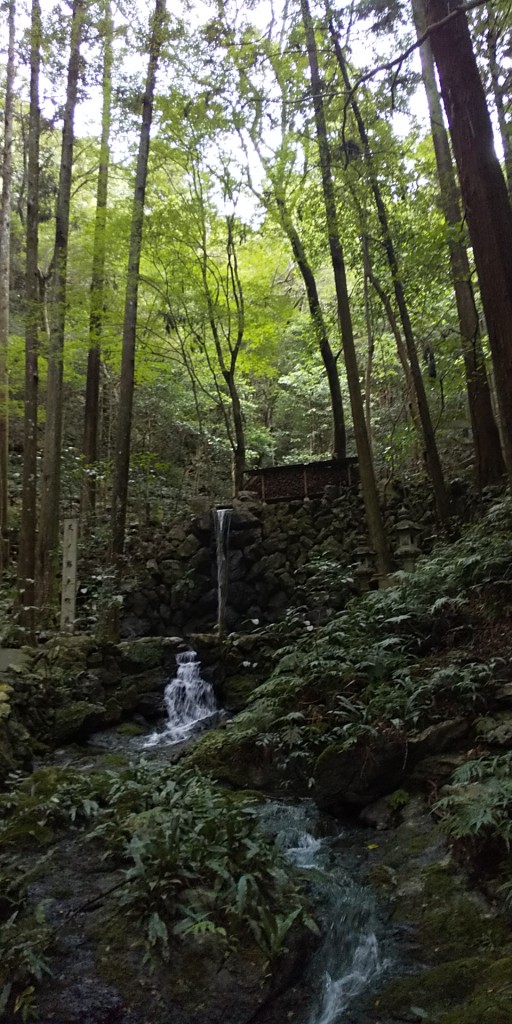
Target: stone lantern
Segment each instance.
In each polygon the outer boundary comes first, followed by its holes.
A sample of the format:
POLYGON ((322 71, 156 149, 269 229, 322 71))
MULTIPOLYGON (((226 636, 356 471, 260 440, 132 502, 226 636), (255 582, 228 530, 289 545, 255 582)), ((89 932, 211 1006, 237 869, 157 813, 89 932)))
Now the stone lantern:
POLYGON ((396 552, 396 557, 403 571, 410 572, 414 571, 416 562, 420 554, 420 550, 416 543, 416 539, 420 532, 420 527, 416 524, 409 520, 404 518, 399 521, 396 526, 396 530, 399 540, 396 552))
POLYGON ((355 554, 359 564, 355 570, 354 575, 356 585, 360 593, 364 593, 369 591, 371 587, 371 581, 375 578, 374 551, 364 545, 356 549, 355 554))

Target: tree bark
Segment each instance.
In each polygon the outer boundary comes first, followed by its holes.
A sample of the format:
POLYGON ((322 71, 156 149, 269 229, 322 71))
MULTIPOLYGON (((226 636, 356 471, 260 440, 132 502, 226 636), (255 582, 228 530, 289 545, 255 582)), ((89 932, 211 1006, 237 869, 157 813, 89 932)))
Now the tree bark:
MULTIPOLYGON (((440 99, 437 89, 434 62, 429 38, 420 47, 423 81, 428 103, 443 213, 450 230, 448 240, 450 260, 461 338, 478 482, 480 487, 497 482, 506 473, 498 429, 495 421, 480 335, 479 322, 471 281, 471 274, 466 246, 463 240, 463 227, 459 204, 459 193, 440 99)), ((412 0, 412 8, 418 36, 423 35, 426 25, 423 0, 412 0)))
POLYGON ((39 192, 39 148, 40 126, 39 89, 41 31, 41 12, 39 0, 32 0, 30 48, 30 102, 28 144, 26 233, 25 336, 25 373, 22 505, 18 565, 19 620, 31 637, 34 630, 36 539, 37 463, 38 369, 38 346, 40 313, 39 302, 38 250, 39 192))
MULTIPOLYGON (((459 177, 463 202, 472 244, 491 348, 502 431, 503 449, 509 477, 512 482, 512 213, 505 180, 495 152, 492 125, 465 15, 460 14, 441 28, 432 31, 430 38, 435 61, 438 69, 442 96, 448 120, 459 177)), ((458 0, 426 0, 427 24, 433 24, 456 8, 458 0)))
POLYGON ((387 212, 373 164, 373 157, 366 128, 351 86, 345 60, 331 19, 329 25, 338 63, 358 128, 381 229, 384 247, 392 279, 395 296, 403 331, 416 396, 419 419, 421 424, 427 465, 432 483, 438 517, 441 522, 445 522, 449 515, 449 503, 427 398, 420 368, 416 346, 395 248, 390 228, 387 212))
POLYGON ((289 240, 295 260, 301 273, 306 291, 309 310, 326 373, 329 387, 333 424, 333 444, 334 458, 344 459, 346 455, 346 431, 343 404, 337 362, 329 341, 327 330, 320 303, 315 277, 307 258, 304 246, 283 198, 276 195, 276 201, 283 229, 289 240))
POLYGON ((499 80, 501 70, 497 52, 498 30, 495 16, 489 10, 487 36, 487 52, 491 82, 504 156, 504 164, 509 196, 512 196, 512 127, 506 118, 505 109, 504 90, 499 80))
POLYGON ((301 10, 306 38, 320 165, 330 253, 334 276, 338 310, 356 444, 358 455, 362 494, 365 507, 370 542, 375 551, 379 573, 384 575, 389 572, 391 563, 387 541, 380 509, 374 470, 366 427, 350 308, 343 251, 339 235, 337 211, 333 184, 331 155, 327 132, 314 28, 308 0, 301 0, 301 10))
POLYGON ((109 0, 104 1, 104 46, 102 90, 103 94, 102 123, 93 250, 92 271, 90 295, 89 344, 85 400, 83 452, 85 471, 81 497, 82 503, 81 513, 85 521, 94 513, 96 500, 96 487, 95 466, 98 456, 99 394, 100 380, 101 338, 103 324, 106 242, 106 229, 110 148, 109 143, 111 119, 113 41, 113 24, 109 0))
POLYGON ((162 41, 162 32, 165 13, 165 0, 156 0, 149 46, 149 62, 144 97, 132 212, 130 240, 125 299, 119 408, 112 497, 111 538, 112 557, 116 559, 123 554, 124 546, 128 488, 134 381, 139 271, 143 228, 144 208, 156 74, 162 41))
POLYGON ((224 375, 230 396, 232 411, 235 442, 233 453, 233 487, 235 497, 243 488, 244 476, 246 465, 246 456, 245 433, 243 419, 242 409, 233 371, 225 371, 224 375))
POLYGON ((15 34, 15 0, 9 0, 8 15, 8 48, 4 108, 4 133, 2 167, 2 194, 0 208, 0 574, 7 568, 9 560, 8 515, 8 451, 9 405, 8 355, 9 323, 10 247, 10 211, 12 172, 12 153, 14 98, 13 94, 15 69, 14 60, 15 34))
POLYGON ((63 373, 66 303, 67 267, 71 188, 74 140, 74 122, 80 67, 80 52, 85 6, 85 0, 72 0, 70 49, 62 139, 58 194, 57 196, 55 242, 52 264, 52 284, 45 436, 42 475, 41 506, 37 557, 37 593, 39 606, 47 612, 52 602, 58 561, 63 393, 63 373))
MULTIPOLYGON (((366 371, 365 376, 365 416, 370 450, 373 458, 372 405, 371 400, 372 377, 375 346, 375 341, 372 321, 369 291, 369 278, 365 268, 363 284, 365 319, 367 334, 368 345, 366 371)), ((362 238, 363 260, 364 267, 366 267, 366 262, 364 250, 367 245, 367 239, 364 235, 362 238)))

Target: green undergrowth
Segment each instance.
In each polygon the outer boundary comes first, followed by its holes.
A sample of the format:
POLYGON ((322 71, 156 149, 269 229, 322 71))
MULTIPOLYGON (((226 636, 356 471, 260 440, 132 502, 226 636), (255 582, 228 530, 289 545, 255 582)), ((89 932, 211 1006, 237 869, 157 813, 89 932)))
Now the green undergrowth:
POLYGON ((453 773, 450 786, 446 787, 444 794, 434 805, 434 811, 440 818, 441 827, 458 845, 458 850, 472 862, 485 865, 494 873, 499 873, 502 883, 497 894, 501 902, 512 912, 512 751, 492 757, 487 756, 467 761, 453 773))
POLYGON ((216 756, 219 764, 235 755, 237 736, 242 744, 257 733, 258 748, 270 753, 282 776, 291 771, 307 777, 314 759, 332 743, 348 748, 363 739, 371 743, 383 729, 391 727, 406 737, 448 717, 476 716, 486 709, 509 672, 508 653, 480 650, 473 640, 479 629, 493 621, 507 622, 512 612, 512 502, 507 498, 492 506, 482 521, 469 528, 457 543, 441 545, 410 574, 399 573, 393 587, 354 599, 344 611, 319 628, 305 630, 277 652, 275 668, 268 680, 255 690, 247 707, 235 720, 227 747, 214 750, 206 737, 190 756, 199 767, 204 761, 214 772, 216 756))
MULTIPOLYGON (((288 931, 296 921, 315 929, 300 891, 300 882, 274 844, 258 832, 254 795, 232 795, 215 787, 206 776, 176 767, 157 767, 153 762, 142 762, 116 771, 96 770, 85 772, 68 768, 47 767, 20 781, 1 800, 0 845, 5 863, 14 863, 19 850, 50 848, 73 828, 98 847, 98 853, 120 876, 108 899, 114 915, 125 920, 132 933, 141 935, 147 960, 169 958, 172 945, 183 936, 215 935, 229 949, 236 949, 248 930, 269 960, 282 951, 288 931)), ((21 973, 13 988, 6 989, 10 979, 4 977, 4 1000, 14 1011, 16 999, 38 979, 46 964, 40 954, 45 922, 44 908, 39 910, 39 930, 34 930, 32 905, 20 892, 14 905, 11 900, 1 907, 3 924, 0 946, 0 963, 11 965, 7 948, 12 948, 21 973)))

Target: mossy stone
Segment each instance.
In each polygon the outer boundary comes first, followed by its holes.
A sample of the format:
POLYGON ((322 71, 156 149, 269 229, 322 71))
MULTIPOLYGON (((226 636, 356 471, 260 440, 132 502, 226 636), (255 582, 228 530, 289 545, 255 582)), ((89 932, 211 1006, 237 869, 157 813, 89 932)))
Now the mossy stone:
POLYGON ((442 1017, 442 1024, 512 1024, 512 957, 505 957, 495 962, 484 971, 470 996, 463 1005, 453 1009, 442 1017))
POLYGON ((441 964, 417 976, 403 978, 391 983, 379 995, 377 1002, 379 1010, 405 1016, 414 1006, 428 1013, 428 1020, 445 1020, 444 1016, 440 1018, 440 1014, 463 1003, 481 980, 483 972, 492 965, 492 957, 474 957, 441 964))
POLYGON ((229 677, 222 685, 221 698, 223 706, 229 711, 238 711, 245 708, 257 687, 261 684, 261 679, 248 673, 240 674, 229 677))
POLYGON ((482 900, 477 894, 464 891, 462 880, 456 873, 452 863, 448 861, 427 866, 404 883, 398 893, 393 919, 411 922, 416 926, 419 938, 430 957, 438 961, 461 959, 469 949, 476 954, 483 954, 491 950, 502 950, 509 940, 509 933, 505 922, 496 915, 490 915, 482 900))
POLYGON ((97 727, 104 722, 105 708, 103 704, 91 704, 86 701, 73 701, 57 709, 55 716, 55 742, 61 742, 76 737, 97 727))
POLYGON ((146 729, 134 722, 123 722, 116 727, 116 732, 124 736, 133 737, 137 737, 145 733, 146 729))

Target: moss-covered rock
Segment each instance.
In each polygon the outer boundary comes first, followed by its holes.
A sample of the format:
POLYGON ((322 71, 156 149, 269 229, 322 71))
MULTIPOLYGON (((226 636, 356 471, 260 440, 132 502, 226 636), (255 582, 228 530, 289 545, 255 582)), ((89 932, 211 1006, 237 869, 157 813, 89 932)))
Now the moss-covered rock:
POLYGON ((245 708, 261 682, 261 678, 247 672, 228 677, 223 684, 221 690, 221 700, 223 705, 227 711, 235 712, 245 708))
POLYGON ((419 975, 405 978, 393 982, 380 992, 375 1005, 380 1013, 389 1013, 396 1020, 423 1020, 438 1024, 512 1024, 512 957, 506 957, 496 960, 489 956, 476 956, 455 960, 441 964, 419 975))
POLYGON ((267 791, 275 789, 279 782, 279 773, 273 760, 271 751, 262 744, 258 744, 259 732, 256 728, 241 730, 228 728, 205 734, 184 757, 184 765, 191 764, 208 774, 221 781, 238 788, 261 789, 267 791))
POLYGON ((475 955, 482 955, 491 950, 502 950, 510 940, 509 930, 504 920, 489 911, 487 904, 477 892, 467 891, 463 879, 450 857, 443 860, 429 864, 403 879, 395 894, 394 920, 414 925, 418 938, 430 959, 439 962, 460 959, 470 950, 475 955))
POLYGON ((186 645, 183 640, 177 637, 146 637, 122 642, 116 648, 121 668, 125 672, 137 673, 162 666, 177 652, 184 649, 186 645))
POLYGON ((54 722, 54 740, 59 743, 79 737, 101 726, 106 724, 105 716, 106 712, 105 706, 101 704, 90 704, 86 701, 73 701, 56 710, 54 722))
POLYGON ((405 768, 405 740, 402 734, 394 730, 390 730, 372 738, 371 742, 361 739, 348 748, 341 744, 332 744, 325 749, 317 759, 314 767, 314 797, 320 807, 328 809, 340 808, 346 805, 364 806, 371 803, 392 789, 404 778, 405 768))

